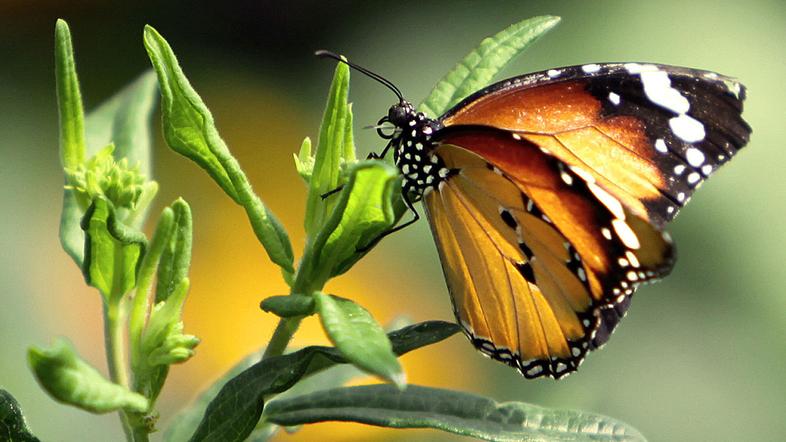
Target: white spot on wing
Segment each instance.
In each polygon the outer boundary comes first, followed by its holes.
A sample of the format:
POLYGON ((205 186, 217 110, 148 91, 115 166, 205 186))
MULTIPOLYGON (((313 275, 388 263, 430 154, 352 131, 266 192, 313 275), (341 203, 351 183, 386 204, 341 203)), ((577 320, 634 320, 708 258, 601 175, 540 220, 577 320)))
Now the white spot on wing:
POLYGON ((701 122, 685 114, 680 115, 669 120, 669 125, 674 134, 685 141, 691 143, 703 140, 706 134, 704 126, 701 122))
POLYGON ((654 145, 656 150, 659 152, 663 153, 667 153, 668 149, 666 144, 664 140, 660 138, 656 140, 654 145))
POLYGON ((605 206, 609 209, 609 210, 616 218, 625 219, 625 215, 623 207, 619 200, 618 200, 595 183, 588 183, 588 187, 597 199, 605 206))
POLYGON ((561 71, 556 69, 551 69, 547 71, 547 75, 551 78, 555 78, 559 76, 561 73, 561 71))
POLYGON ((613 92, 609 92, 608 96, 608 100, 613 104, 615 105, 619 105, 621 100, 619 95, 613 92))
POLYGON ((630 249, 636 250, 640 248, 640 244, 639 240, 637 236, 626 222, 622 219, 613 219, 612 222, 612 226, 624 245, 630 249))
POLYGON ((705 161, 705 157, 703 153, 698 149, 694 147, 692 147, 686 150, 686 158, 689 164, 694 167, 698 167, 702 165, 705 161))
POLYGON ((626 256, 631 265, 636 268, 640 267, 640 263, 636 256, 633 252, 629 251, 626 251, 626 256))
POLYGON ((600 70, 600 65, 596 64, 588 64, 583 66, 582 65, 582 70, 586 73, 592 73, 596 72, 600 70))
POLYGON ((656 68, 655 70, 648 70, 640 72, 640 76, 645 94, 649 100, 656 104, 677 114, 684 114, 690 109, 690 103, 679 91, 671 86, 671 81, 667 73, 656 68))

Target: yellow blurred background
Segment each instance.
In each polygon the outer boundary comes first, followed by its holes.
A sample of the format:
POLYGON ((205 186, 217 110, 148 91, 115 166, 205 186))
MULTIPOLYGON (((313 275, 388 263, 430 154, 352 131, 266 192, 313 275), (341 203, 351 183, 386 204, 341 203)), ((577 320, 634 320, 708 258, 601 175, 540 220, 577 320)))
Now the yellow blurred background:
MULTIPOLYGON (((740 78, 749 89, 745 115, 754 131, 750 145, 704 187, 670 229, 679 249, 678 267, 665 282, 640 290, 625 321, 606 348, 590 356, 579 372, 562 381, 529 381, 504 366, 481 357, 461 336, 403 357, 410 382, 480 393, 494 398, 599 412, 628 422, 652 440, 786 440, 786 285, 782 268, 786 258, 785 94, 786 3, 780 0, 738 2, 698 1, 358 2, 291 2, 247 1, 198 4, 186 1, 118 3, 85 0, 72 2, 0 1, 0 252, 0 386, 17 397, 34 432, 45 441, 101 441, 122 439, 116 415, 96 416, 57 404, 40 390, 26 367, 26 347, 47 344, 57 335, 68 336, 91 363, 105 370, 99 297, 60 248, 57 234, 63 182, 57 152, 57 123, 53 69, 54 19, 64 17, 71 26, 84 99, 89 110, 150 67, 142 43, 142 25, 152 24, 169 40, 192 82, 214 114, 220 132, 245 169, 258 193, 285 224, 297 251, 303 246, 302 221, 305 191, 291 158, 305 135, 315 139, 334 64, 311 55, 316 48, 334 49, 393 80, 411 101, 420 101, 442 74, 486 36, 524 18, 545 13, 562 16, 564 22, 504 72, 504 77, 557 66, 607 61, 648 61, 710 69, 740 78)), ((223 371, 268 341, 276 320, 257 308, 262 297, 287 292, 284 282, 255 239, 244 215, 197 166, 165 148, 155 116, 154 176, 161 188, 153 215, 180 195, 192 205, 195 221, 192 287, 185 309, 186 331, 203 339, 195 359, 173 369, 160 401, 161 425, 223 371)), ((384 323, 404 314, 416 321, 453 317, 438 261, 425 221, 386 240, 347 274, 330 283, 327 291, 357 300, 384 323)), ((462 438, 425 430, 400 431, 337 423, 307 426, 295 435, 280 434, 276 440, 456 440, 462 438)), ((351 87, 360 156, 384 146, 373 132, 359 128, 376 122, 395 99, 387 89, 354 73, 351 87)), ((296 335, 294 346, 326 342, 317 320, 310 318, 296 335)))

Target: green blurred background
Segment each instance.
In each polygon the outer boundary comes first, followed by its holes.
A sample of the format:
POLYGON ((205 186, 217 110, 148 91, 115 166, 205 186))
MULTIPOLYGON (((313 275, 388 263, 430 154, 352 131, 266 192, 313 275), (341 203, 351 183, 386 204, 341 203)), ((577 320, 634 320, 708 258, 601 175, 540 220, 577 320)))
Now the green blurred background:
MULTIPOLYGON (((786 285, 784 281, 785 153, 786 4, 781 0, 737 2, 706 1, 358 2, 215 2, 211 5, 180 1, 119 4, 86 0, 70 2, 0 1, 0 232, 0 385, 18 398, 34 431, 45 441, 88 441, 121 440, 117 416, 94 416, 56 403, 39 390, 25 363, 26 347, 47 344, 57 335, 69 336, 86 359, 104 370, 99 294, 85 287, 80 273, 58 245, 57 234, 62 181, 57 152, 57 121, 53 75, 53 30, 56 17, 64 17, 71 26, 84 98, 89 110, 149 67, 142 43, 142 25, 153 24, 172 44, 184 69, 213 112, 221 132, 259 192, 289 230, 297 250, 302 246, 303 189, 291 158, 305 135, 315 137, 334 64, 311 56, 319 47, 337 50, 392 79, 413 102, 422 99, 439 77, 484 37, 526 17, 543 14, 561 15, 563 23, 504 72, 504 77, 557 66, 606 61, 648 61, 704 68, 739 77, 749 88, 745 116, 755 131, 749 146, 702 189, 671 228, 681 256, 671 278, 639 291, 626 320, 605 349, 590 356, 579 372, 562 381, 528 381, 506 367, 481 357, 461 336, 403 358, 411 381, 555 407, 586 409, 616 417, 637 427, 651 440, 786 440, 786 285)), ((195 165, 165 149, 156 115, 155 177, 161 185, 157 207, 181 195, 191 203, 196 218, 192 289, 185 311, 186 331, 203 339, 195 359, 174 369, 161 398, 162 428, 173 413, 238 359, 266 342, 276 321, 256 307, 262 297, 286 292, 280 276, 255 240, 243 215, 195 165)), ((422 222, 385 241, 349 273, 330 284, 329 291, 361 301, 383 323, 405 313, 415 320, 452 318, 448 298, 426 222, 422 222)), ((355 73, 351 91, 361 155, 384 146, 373 132, 359 128, 376 122, 394 100, 390 91, 355 73)), ((396 431, 349 424, 327 424, 305 428, 294 436, 279 435, 277 440, 460 440, 431 430, 396 431)), ((294 340, 297 345, 325 342, 318 324, 310 318, 294 340)))

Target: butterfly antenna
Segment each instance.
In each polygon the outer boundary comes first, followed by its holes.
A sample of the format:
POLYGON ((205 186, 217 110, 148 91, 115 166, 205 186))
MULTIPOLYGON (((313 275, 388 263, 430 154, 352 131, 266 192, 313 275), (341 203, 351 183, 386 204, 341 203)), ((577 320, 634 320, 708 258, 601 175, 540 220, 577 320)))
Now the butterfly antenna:
POLYGON ((404 100, 403 96, 398 88, 390 81, 380 75, 349 61, 346 57, 327 50, 319 50, 315 52, 316 56, 324 58, 331 58, 343 63, 356 70, 377 81, 386 86, 393 91, 402 103, 404 100))

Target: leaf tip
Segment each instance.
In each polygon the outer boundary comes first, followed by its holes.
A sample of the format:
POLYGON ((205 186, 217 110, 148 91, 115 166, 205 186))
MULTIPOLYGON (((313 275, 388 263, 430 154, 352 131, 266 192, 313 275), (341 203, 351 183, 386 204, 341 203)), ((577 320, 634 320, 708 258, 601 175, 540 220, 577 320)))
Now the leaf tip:
POLYGON ((406 373, 401 369, 399 364, 399 371, 393 373, 390 379, 399 391, 405 391, 407 387, 407 380, 406 373))
POLYGON ((68 32, 69 28, 67 23, 64 19, 60 18, 59 17, 56 21, 56 30, 61 32, 63 31, 68 32))

